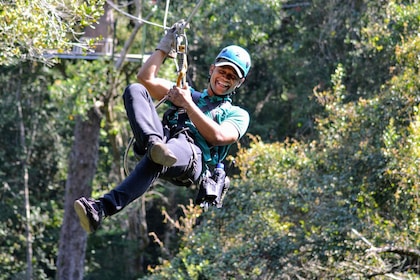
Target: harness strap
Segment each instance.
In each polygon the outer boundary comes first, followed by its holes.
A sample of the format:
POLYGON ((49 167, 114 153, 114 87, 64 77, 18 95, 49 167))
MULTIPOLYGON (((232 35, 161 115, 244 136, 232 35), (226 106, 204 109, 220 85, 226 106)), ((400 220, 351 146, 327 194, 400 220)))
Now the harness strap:
MULTIPOLYGON (((192 156, 190 160, 189 165, 186 172, 175 178, 172 178, 171 182, 177 185, 190 186, 194 183, 191 179, 191 175, 195 172, 196 168, 196 164, 197 154, 193 146, 194 140, 189 132, 189 128, 185 126, 186 114, 180 114, 177 108, 173 106, 166 111, 163 116, 163 122, 168 128, 170 125, 169 120, 171 116, 178 112, 178 117, 177 122, 172 128, 173 137, 175 137, 181 133, 185 135, 187 139, 192 152, 192 156)), ((226 102, 225 100, 218 102, 214 103, 210 102, 210 100, 205 98, 206 104, 200 108, 202 112, 211 112, 212 117, 215 122, 217 114, 215 109, 219 107, 226 102)), ((195 104, 198 104, 199 100, 201 96, 201 92, 193 91, 192 94, 192 98, 195 104)))
MULTIPOLYGON (((227 100, 220 101, 222 102, 213 103, 207 98, 205 98, 206 105, 200 108, 202 112, 210 112, 212 115, 212 119, 216 121, 216 113, 214 109, 223 105, 226 101, 227 100)), ((198 102, 201 96, 201 92, 195 91, 193 91, 192 94, 192 98, 194 102, 194 103, 198 104, 198 102)))
MULTIPOLYGON (((211 112, 212 116, 212 119, 216 121, 216 112, 212 109, 214 109, 224 104, 227 101, 216 102, 218 103, 213 103, 208 99, 204 99, 206 103, 206 105, 200 108, 201 111, 205 113, 206 112, 211 112)), ((163 116, 163 121, 165 122, 170 119, 168 118, 172 115, 175 114, 178 110, 179 109, 173 106, 166 111, 165 112, 163 116)), ((199 100, 201 96, 201 92, 193 90, 192 94, 192 98, 195 104, 198 104, 199 100)), ((186 116, 182 114, 178 114, 180 118, 178 118, 177 125, 178 127, 182 127, 182 126, 186 120, 186 116)), ((170 124, 166 123, 164 123, 168 125, 170 124)))

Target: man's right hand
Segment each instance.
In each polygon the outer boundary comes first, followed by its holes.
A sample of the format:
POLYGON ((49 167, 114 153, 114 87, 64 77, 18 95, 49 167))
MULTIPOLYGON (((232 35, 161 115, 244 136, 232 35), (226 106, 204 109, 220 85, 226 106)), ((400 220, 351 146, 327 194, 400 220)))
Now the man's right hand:
POLYGON ((178 30, 185 25, 185 20, 181 20, 177 22, 171 27, 171 28, 166 31, 166 33, 162 38, 158 45, 157 44, 156 50, 160 50, 164 52, 168 57, 172 58, 176 58, 177 53, 176 46, 176 34, 177 30, 178 30))

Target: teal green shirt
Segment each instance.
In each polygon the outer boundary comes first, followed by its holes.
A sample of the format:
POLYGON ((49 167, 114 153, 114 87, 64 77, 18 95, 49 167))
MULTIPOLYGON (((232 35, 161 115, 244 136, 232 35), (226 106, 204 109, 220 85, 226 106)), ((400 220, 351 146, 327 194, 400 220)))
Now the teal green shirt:
MULTIPOLYGON (((238 106, 234 106, 231 104, 232 100, 228 97, 213 96, 209 97, 207 90, 204 90, 201 94, 196 106, 203 110, 204 114, 218 123, 229 122, 235 127, 238 133, 238 139, 240 139, 246 132, 248 128, 250 119, 248 112, 238 106), (220 103, 222 104, 210 111, 204 109, 208 103, 207 98, 212 103, 220 103)), ((188 119, 186 123, 195 139, 195 144, 201 148, 204 163, 210 165, 215 165, 223 160, 226 156, 231 145, 221 146, 210 146, 192 122, 188 119)), ((195 92, 194 91, 191 87, 191 92, 195 92)))

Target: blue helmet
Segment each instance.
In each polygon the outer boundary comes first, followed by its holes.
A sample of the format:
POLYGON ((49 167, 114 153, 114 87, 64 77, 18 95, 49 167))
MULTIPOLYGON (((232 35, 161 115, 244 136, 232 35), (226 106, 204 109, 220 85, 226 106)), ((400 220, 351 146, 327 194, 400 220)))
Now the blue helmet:
POLYGON ((250 70, 251 64, 251 59, 249 53, 243 48, 236 45, 231 45, 222 49, 222 51, 217 55, 216 59, 215 66, 221 66, 228 65, 234 68, 240 78, 245 78, 250 70))

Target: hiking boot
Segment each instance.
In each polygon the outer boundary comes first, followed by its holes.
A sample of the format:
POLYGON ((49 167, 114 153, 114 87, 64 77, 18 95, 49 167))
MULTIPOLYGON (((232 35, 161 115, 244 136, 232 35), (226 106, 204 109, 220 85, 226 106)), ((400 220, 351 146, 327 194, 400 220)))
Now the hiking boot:
POLYGON ((161 165, 169 167, 175 164, 177 160, 176 156, 172 153, 164 143, 160 142, 152 143, 150 147, 149 145, 148 154, 149 158, 154 162, 161 165))
POLYGON ((89 198, 82 197, 74 201, 74 208, 79 218, 81 226, 87 233, 91 233, 97 230, 101 223, 101 221, 104 215, 101 202, 98 200, 96 200, 89 198))

